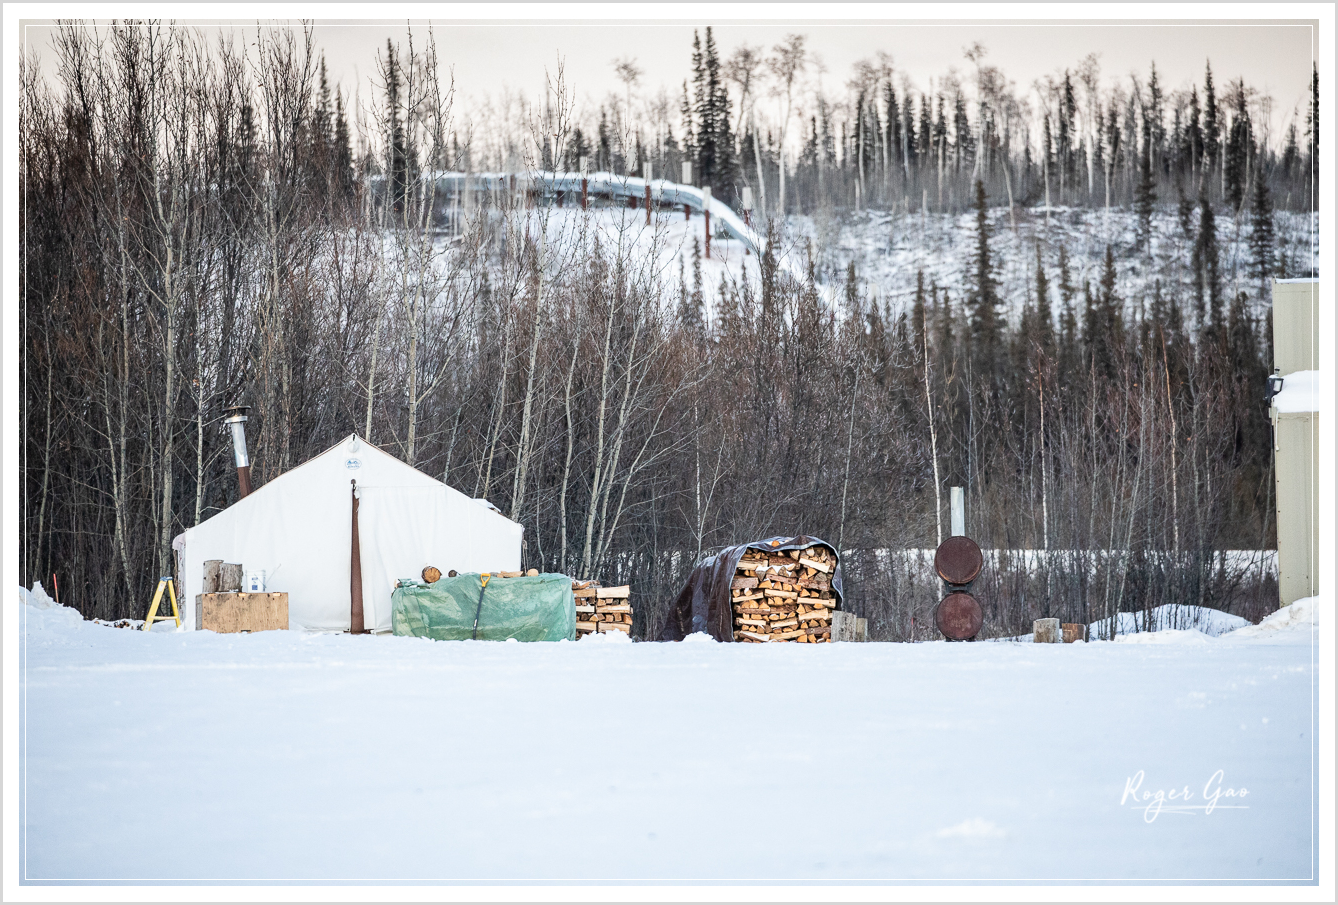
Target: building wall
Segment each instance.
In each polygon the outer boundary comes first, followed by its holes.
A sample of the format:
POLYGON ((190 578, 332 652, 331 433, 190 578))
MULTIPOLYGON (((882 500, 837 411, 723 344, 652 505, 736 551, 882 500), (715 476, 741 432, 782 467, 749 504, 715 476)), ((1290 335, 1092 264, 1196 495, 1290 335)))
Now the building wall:
MULTIPOLYGON (((1317 568, 1318 540, 1318 412, 1278 413, 1275 408, 1271 415, 1274 427, 1275 478, 1280 606, 1318 594, 1317 568)), ((1274 281, 1272 288, 1274 336, 1274 370, 1282 375, 1319 369, 1319 284, 1317 280, 1274 281)))

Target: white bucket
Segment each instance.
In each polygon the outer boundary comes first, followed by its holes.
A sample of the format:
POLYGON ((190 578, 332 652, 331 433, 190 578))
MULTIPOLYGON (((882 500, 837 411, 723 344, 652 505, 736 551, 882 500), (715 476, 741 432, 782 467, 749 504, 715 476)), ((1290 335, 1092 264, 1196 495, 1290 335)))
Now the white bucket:
POLYGON ((245 587, 246 591, 251 592, 263 592, 266 590, 265 583, 265 570, 248 571, 245 587))

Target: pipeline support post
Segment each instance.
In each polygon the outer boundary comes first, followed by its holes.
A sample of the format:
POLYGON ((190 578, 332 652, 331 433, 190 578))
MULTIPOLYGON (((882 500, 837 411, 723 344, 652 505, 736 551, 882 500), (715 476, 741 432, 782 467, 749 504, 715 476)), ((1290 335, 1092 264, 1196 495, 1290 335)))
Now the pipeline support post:
POLYGON ((705 258, 709 260, 711 256, 710 252, 711 232, 710 221, 711 189, 708 185, 702 188, 705 234, 705 258))

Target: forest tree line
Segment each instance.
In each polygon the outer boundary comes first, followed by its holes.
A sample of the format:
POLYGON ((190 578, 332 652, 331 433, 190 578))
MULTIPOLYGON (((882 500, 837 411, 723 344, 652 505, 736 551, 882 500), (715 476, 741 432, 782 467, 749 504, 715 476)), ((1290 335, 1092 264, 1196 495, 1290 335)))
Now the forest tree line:
MULTIPOLYGON (((844 549, 851 609, 871 617, 876 638, 929 638, 935 589, 917 555, 944 535, 948 486, 967 487, 970 533, 999 556, 981 586, 991 632, 1024 632, 1038 614, 1085 620, 1170 602, 1194 602, 1257 615, 1276 597, 1263 559, 1224 556, 1273 546, 1270 437, 1263 393, 1271 340, 1244 293, 1229 294, 1221 272, 1216 218, 1237 213, 1209 190, 1176 210, 1193 250, 1194 289, 1125 300, 1117 291, 1120 258, 1112 248, 1096 283, 1076 280, 1063 248, 1036 247, 1035 280, 1014 323, 998 290, 988 210, 1008 200, 989 170, 970 172, 976 243, 952 286, 916 281, 913 305, 897 311, 868 296, 853 268, 836 304, 823 301, 811 263, 785 269, 768 250, 757 282, 730 284, 708 301, 697 266, 675 283, 618 234, 640 221, 580 228, 564 242, 537 242, 544 212, 507 207, 477 211, 455 242, 443 242, 432 224, 432 182, 415 176, 460 152, 450 127, 451 95, 430 43, 386 51, 372 129, 357 134, 308 34, 273 30, 245 55, 187 29, 64 30, 57 86, 44 83, 30 59, 21 70, 21 171, 23 247, 23 580, 58 577, 64 599, 92 618, 141 617, 156 577, 174 569, 171 538, 237 499, 223 406, 249 403, 253 479, 261 486, 354 432, 525 525, 525 565, 634 586, 639 634, 648 634, 693 563, 715 547, 779 533, 819 535, 844 549), (365 172, 391 174, 378 194, 365 172)), ((1257 296, 1273 268, 1269 182, 1255 180, 1246 206, 1257 241, 1257 296)), ((576 135, 569 104, 532 132, 533 147, 566 148, 576 135)), ((703 97, 712 94, 707 37, 703 97)))

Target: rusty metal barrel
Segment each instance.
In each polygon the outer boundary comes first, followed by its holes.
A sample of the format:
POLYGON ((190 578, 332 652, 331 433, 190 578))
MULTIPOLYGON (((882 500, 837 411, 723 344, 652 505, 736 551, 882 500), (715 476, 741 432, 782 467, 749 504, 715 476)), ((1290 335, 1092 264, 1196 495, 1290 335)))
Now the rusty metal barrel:
POLYGON ((963 591, 954 591, 946 596, 935 608, 934 617, 936 627, 949 641, 964 641, 974 639, 983 625, 983 610, 972 595, 963 591))
POLYGON ((934 563, 936 572, 943 581, 951 586, 967 586, 977 578, 983 567, 983 555, 978 545, 967 536, 953 536, 943 541, 936 550, 934 563))

